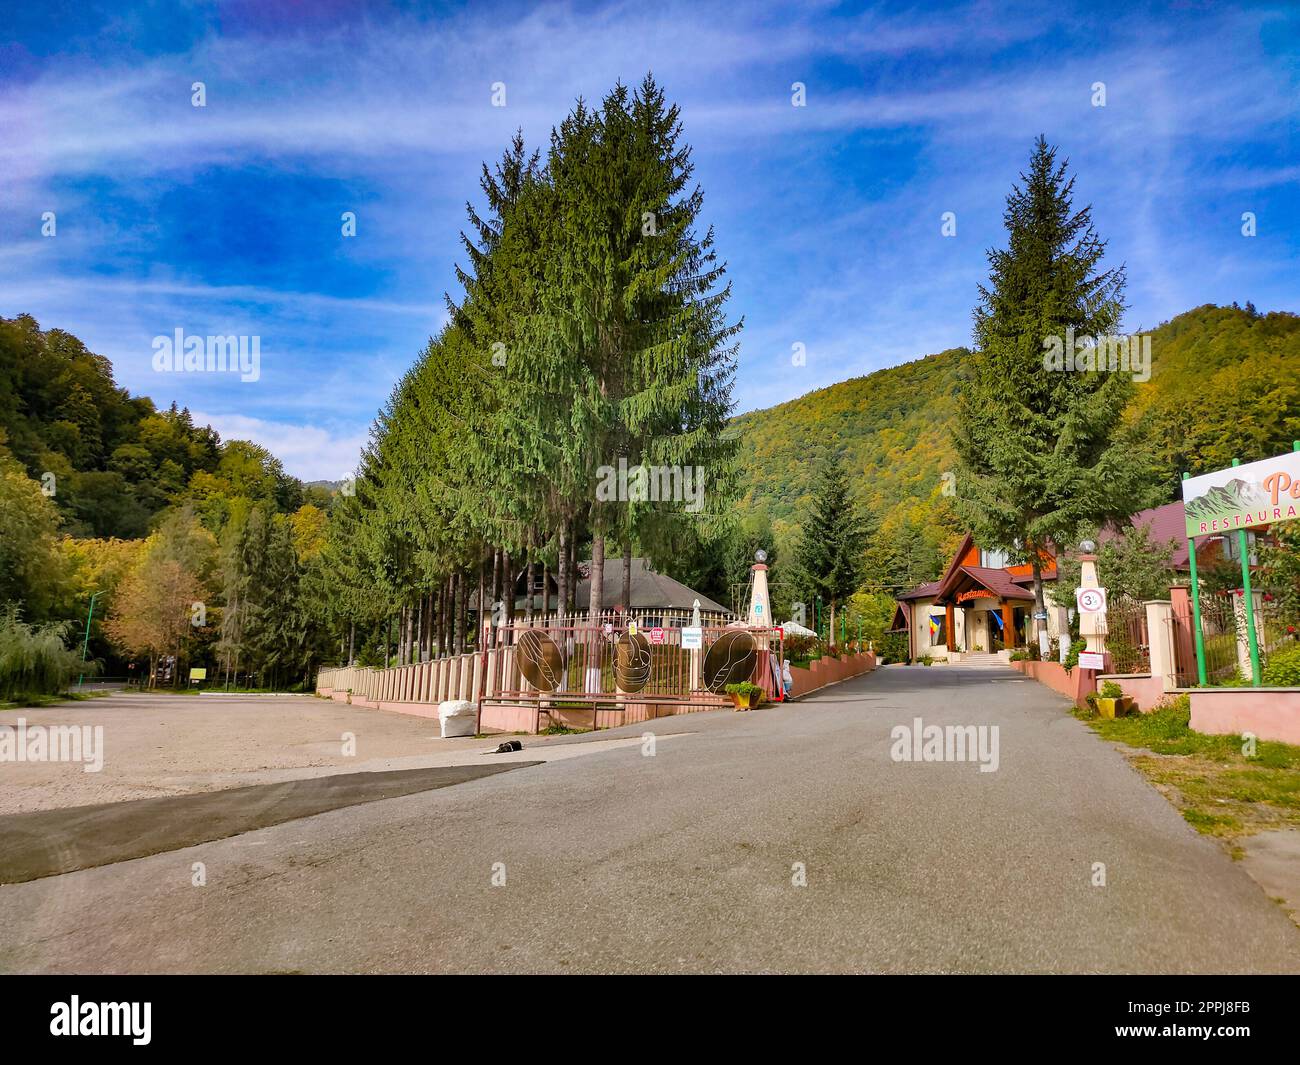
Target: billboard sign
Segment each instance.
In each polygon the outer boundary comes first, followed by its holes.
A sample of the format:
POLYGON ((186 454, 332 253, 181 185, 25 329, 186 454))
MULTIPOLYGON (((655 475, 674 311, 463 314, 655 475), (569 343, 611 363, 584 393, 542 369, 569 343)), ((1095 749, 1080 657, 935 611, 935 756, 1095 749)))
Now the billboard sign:
POLYGON ((1300 450, 1186 479, 1182 482, 1187 538, 1214 535, 1300 517, 1300 450))

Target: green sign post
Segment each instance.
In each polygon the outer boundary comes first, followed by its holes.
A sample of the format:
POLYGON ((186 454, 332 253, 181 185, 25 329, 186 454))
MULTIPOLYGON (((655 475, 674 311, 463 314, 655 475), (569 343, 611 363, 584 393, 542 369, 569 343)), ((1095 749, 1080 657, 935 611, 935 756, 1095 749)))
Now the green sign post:
POLYGON ((1243 465, 1235 458, 1230 468, 1194 477, 1183 474, 1183 494, 1192 592, 1198 684, 1204 686, 1208 683, 1202 630, 1195 540, 1199 536, 1236 534, 1241 563, 1247 636, 1253 686, 1261 686, 1260 648, 1256 626, 1247 528, 1300 518, 1300 441, 1294 441, 1292 453, 1243 465))

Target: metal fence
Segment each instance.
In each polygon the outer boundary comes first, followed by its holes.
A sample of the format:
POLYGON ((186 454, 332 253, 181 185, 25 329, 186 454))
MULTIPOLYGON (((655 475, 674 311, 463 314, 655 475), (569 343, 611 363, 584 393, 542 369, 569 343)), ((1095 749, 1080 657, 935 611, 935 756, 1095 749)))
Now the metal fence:
POLYGON ((499 651, 489 664, 486 684, 487 698, 502 702, 588 705, 624 702, 720 705, 727 701, 725 686, 746 681, 761 686, 769 699, 780 693, 781 634, 779 630, 706 625, 698 626, 698 647, 683 646, 684 635, 692 627, 655 624, 645 627, 621 618, 599 624, 503 626, 498 632, 499 651))
POLYGON ((1106 648, 1111 654, 1111 671, 1118 674, 1139 674, 1150 673, 1151 668, 1149 635, 1145 603, 1127 596, 1120 596, 1110 601, 1107 608, 1106 621, 1107 627, 1106 648))

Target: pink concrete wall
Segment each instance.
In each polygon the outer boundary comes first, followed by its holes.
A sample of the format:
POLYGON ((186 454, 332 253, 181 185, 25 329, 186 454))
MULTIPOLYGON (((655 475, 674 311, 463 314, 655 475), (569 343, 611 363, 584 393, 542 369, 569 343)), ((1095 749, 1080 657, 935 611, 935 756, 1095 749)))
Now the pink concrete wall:
POLYGON ((536 710, 531 707, 485 704, 481 709, 480 726, 481 732, 518 732, 533 733, 536 721, 536 710))
POLYGON ((1158 676, 1142 675, 1119 676, 1102 674, 1096 678, 1097 690, 1108 681, 1113 681, 1119 685, 1125 694, 1133 699, 1139 711, 1144 713, 1152 711, 1165 696, 1163 678, 1158 676))
POLYGON ((808 693, 831 683, 866 673, 876 668, 875 656, 869 652, 855 655, 847 655, 837 659, 827 657, 812 661, 807 668, 792 666, 792 695, 797 697, 808 693))
POLYGON ((1238 734, 1249 732, 1259 738, 1300 745, 1300 689, 1256 688, 1224 688, 1220 689, 1199 689, 1190 691, 1191 707, 1190 726, 1193 730, 1210 734, 1238 734))
POLYGON ((438 704, 423 703, 408 701, 381 701, 376 705, 379 710, 402 713, 413 716, 438 719, 438 704))
POLYGON ((1051 662, 1030 660, 1010 661, 1012 667, 1074 701, 1076 705, 1084 705, 1086 694, 1096 690, 1096 681, 1097 671, 1075 667, 1068 675, 1060 662, 1051 662))

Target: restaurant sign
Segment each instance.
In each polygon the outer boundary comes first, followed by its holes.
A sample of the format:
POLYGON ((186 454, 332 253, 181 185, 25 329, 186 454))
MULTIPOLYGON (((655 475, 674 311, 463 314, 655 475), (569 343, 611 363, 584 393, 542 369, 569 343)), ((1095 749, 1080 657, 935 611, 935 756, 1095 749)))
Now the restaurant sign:
POLYGON ((1223 533, 1300 517, 1300 450, 1186 479, 1182 482, 1187 538, 1223 533))
POLYGON ((981 598, 997 598, 996 593, 985 589, 971 589, 958 594, 956 598, 958 603, 965 602, 972 599, 981 598))

